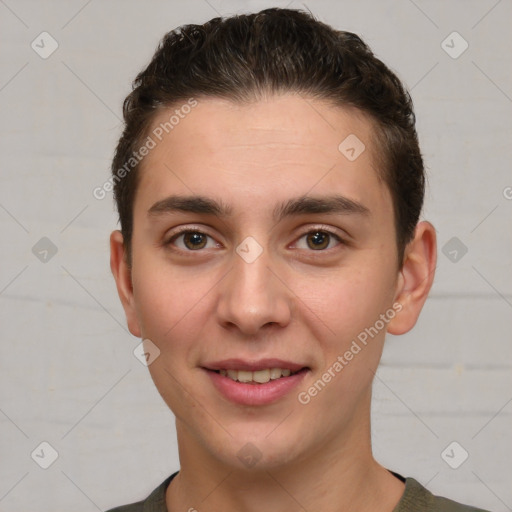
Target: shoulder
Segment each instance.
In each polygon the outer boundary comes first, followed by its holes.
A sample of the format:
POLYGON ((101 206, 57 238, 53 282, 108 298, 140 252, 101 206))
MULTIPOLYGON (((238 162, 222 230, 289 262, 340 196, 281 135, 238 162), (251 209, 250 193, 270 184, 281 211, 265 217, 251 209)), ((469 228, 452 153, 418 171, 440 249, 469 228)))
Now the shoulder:
POLYGON ((405 489, 402 498, 393 512, 484 512, 489 512, 482 509, 462 504, 446 498, 434 495, 413 478, 405 478, 405 489))
POLYGON ((134 503, 117 507, 112 509, 110 509, 105 512, 143 512, 144 508, 144 501, 140 501, 135 503, 134 503))
POLYGON ((144 500, 110 509, 105 512, 167 512, 165 500, 166 489, 171 481, 179 472, 175 472, 167 478, 144 500))

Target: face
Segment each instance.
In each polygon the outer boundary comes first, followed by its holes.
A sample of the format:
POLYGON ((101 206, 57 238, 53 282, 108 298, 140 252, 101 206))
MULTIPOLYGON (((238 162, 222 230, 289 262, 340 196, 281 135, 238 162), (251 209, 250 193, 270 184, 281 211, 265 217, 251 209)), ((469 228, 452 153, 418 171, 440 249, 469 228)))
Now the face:
MULTIPOLYGON (((176 416, 180 447, 232 466, 245 467, 244 454, 256 456, 260 468, 286 464, 319 452, 326 443, 356 446, 368 431, 371 382, 380 358, 385 334, 401 306, 395 303, 400 285, 391 195, 379 178, 375 165, 378 148, 373 145, 371 121, 355 109, 335 108, 316 100, 290 94, 241 105, 215 98, 199 99, 197 105, 168 132, 144 158, 134 208, 131 282, 122 297, 131 333, 146 340, 148 352, 159 355, 148 367, 160 394, 176 416)), ((168 120, 174 107, 154 120, 153 130, 168 120)))

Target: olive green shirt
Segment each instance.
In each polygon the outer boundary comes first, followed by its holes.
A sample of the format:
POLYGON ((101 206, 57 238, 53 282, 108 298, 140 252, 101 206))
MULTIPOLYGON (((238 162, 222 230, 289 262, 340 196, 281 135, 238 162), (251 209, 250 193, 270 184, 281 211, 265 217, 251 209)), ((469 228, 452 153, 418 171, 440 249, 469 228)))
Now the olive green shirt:
MULTIPOLYGON (((394 475, 405 483, 405 490, 399 502, 392 512, 488 512, 481 509, 461 504, 442 497, 435 496, 413 478, 405 478, 393 472, 394 475)), ((166 490, 172 479, 178 472, 170 476, 151 493, 145 500, 135 503, 115 508, 106 512, 169 512, 166 506, 165 498, 166 490)))

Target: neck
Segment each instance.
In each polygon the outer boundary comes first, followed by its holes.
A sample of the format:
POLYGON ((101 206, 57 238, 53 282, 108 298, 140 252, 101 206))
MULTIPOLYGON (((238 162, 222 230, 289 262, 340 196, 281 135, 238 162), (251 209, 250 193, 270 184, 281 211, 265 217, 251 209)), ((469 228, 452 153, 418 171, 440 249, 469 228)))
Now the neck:
POLYGON ((321 510, 325 512, 348 512, 356 509, 362 512, 377 510, 392 512, 403 494, 404 484, 374 460, 371 450, 369 412, 366 421, 357 420, 353 422, 358 428, 347 428, 346 434, 335 433, 332 439, 324 439, 315 447, 301 457, 280 465, 265 463, 258 469, 259 463, 251 469, 242 469, 224 463, 205 449, 190 432, 186 426, 177 421, 178 442, 180 449, 180 472, 173 480, 167 490, 166 499, 168 510, 221 510, 225 512, 254 511, 283 512, 293 510, 321 510))

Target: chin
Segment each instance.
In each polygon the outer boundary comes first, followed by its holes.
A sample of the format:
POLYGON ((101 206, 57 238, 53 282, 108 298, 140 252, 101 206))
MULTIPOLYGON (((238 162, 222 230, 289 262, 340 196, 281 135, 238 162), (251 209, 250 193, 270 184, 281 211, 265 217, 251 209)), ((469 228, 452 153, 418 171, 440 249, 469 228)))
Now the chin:
POLYGON ((210 452, 210 456, 221 463, 238 471, 248 471, 253 472, 268 471, 288 465, 303 455, 302 451, 304 436, 292 433, 289 428, 276 429, 276 424, 265 423, 259 428, 255 428, 254 424, 248 425, 240 425, 236 428, 227 429, 231 435, 223 431, 217 439, 212 439, 212 431, 207 432, 203 431, 200 434, 203 446, 210 452))

